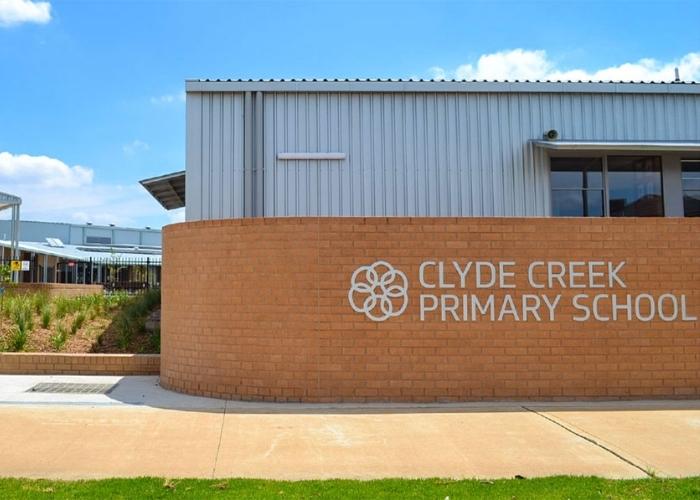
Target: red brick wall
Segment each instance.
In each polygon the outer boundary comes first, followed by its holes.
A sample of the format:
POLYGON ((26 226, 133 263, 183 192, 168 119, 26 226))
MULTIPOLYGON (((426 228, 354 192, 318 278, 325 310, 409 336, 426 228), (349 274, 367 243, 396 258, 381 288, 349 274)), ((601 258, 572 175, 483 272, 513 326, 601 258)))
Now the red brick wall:
MULTIPOLYGON (((578 293, 686 294, 689 315, 700 316, 700 220, 664 218, 620 219, 494 218, 276 218, 193 222, 171 225, 164 232, 161 382, 165 387, 192 394, 250 400, 307 401, 455 401, 509 399, 677 398, 700 396, 700 334, 697 321, 573 321, 572 296, 578 293), (562 293, 556 321, 442 322, 433 315, 420 322, 418 268, 424 260, 516 261, 516 290, 486 290, 501 299, 505 293, 562 293), (347 294, 354 269, 382 258, 406 273, 409 283, 409 306, 402 315, 377 324, 351 309, 347 294), (532 290, 527 283, 527 263, 538 261, 626 261, 622 274, 627 290, 532 290)), ((473 290, 440 291, 459 294, 473 290)))
POLYGON ((52 374, 75 375, 155 375, 159 373, 160 355, 122 354, 82 354, 60 353, 0 353, 0 374, 52 374))
POLYGON ((8 293, 26 293, 45 292, 52 296, 72 297, 96 294, 102 293, 104 289, 102 285, 71 284, 55 283, 16 283, 8 286, 8 293))

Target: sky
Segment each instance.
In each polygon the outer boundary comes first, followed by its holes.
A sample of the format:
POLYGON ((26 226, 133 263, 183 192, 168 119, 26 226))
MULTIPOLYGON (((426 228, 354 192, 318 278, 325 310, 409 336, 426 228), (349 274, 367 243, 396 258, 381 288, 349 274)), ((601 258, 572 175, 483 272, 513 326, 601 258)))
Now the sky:
POLYGON ((466 1, 460 2, 342 1, 102 1, 98 0, 60 1, 0 0, 0 190, 22 196, 22 219, 156 227, 183 220, 183 211, 166 212, 137 182, 142 179, 184 169, 185 147, 185 79, 197 78, 394 78, 647 80, 671 81, 678 66, 682 80, 700 80, 700 1, 466 1))

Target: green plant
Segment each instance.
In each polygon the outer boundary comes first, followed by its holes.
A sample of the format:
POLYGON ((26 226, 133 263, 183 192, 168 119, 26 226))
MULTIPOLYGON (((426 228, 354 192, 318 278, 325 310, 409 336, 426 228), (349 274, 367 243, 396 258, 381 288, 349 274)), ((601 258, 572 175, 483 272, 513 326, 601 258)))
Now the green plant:
POLYGON ((117 345, 122 350, 126 350, 131 342, 135 333, 137 332, 138 328, 136 322, 136 318, 121 313, 115 320, 115 325, 117 332, 117 345))
POLYGON ((25 296, 19 296, 13 298, 10 312, 10 316, 15 326, 17 333, 17 338, 23 338, 24 340, 23 346, 28 336, 33 330, 34 326, 33 319, 33 310, 31 300, 25 296))
POLYGON ((54 306, 55 304, 55 310, 56 318, 60 320, 64 318, 68 313, 69 302, 63 297, 58 297, 55 301, 54 306))
POLYGON ((68 336, 68 331, 62 323, 58 322, 54 333, 50 338, 51 346, 56 350, 61 350, 65 344, 68 336))
POLYGON ((82 303, 81 297, 58 297, 55 301, 56 318, 63 319, 66 315, 74 313, 81 309, 82 303))
POLYGON ((37 314, 41 314, 42 310, 49 304, 50 300, 49 295, 45 292, 38 292, 33 294, 31 299, 33 307, 37 314))
POLYGON ((0 286, 5 283, 9 283, 11 280, 12 273, 9 265, 0 265, 0 286))
MULTIPOLYGON (((135 335, 139 334, 144 331, 147 314, 160 304, 160 290, 149 290, 141 294, 134 296, 120 297, 121 309, 116 317, 114 322, 117 334, 117 343, 120 349, 126 350, 132 341, 135 335)), ((155 338, 149 339, 149 342, 160 344, 160 337, 158 333, 155 338)))
POLYGON ((41 310, 40 316, 42 328, 49 328, 52 318, 52 310, 49 304, 46 304, 41 310))
POLYGON ((24 350, 24 346, 25 347, 28 340, 28 332, 19 328, 16 324, 12 329, 7 341, 8 346, 8 350, 16 352, 24 350))
POLYGON ((148 352, 154 352, 159 353, 161 348, 161 340, 160 329, 156 328, 153 332, 150 333, 148 340, 148 352))
POLYGON ((70 331, 71 335, 75 335, 79 329, 83 326, 86 318, 86 314, 82 311, 79 311, 74 317, 72 322, 70 331))

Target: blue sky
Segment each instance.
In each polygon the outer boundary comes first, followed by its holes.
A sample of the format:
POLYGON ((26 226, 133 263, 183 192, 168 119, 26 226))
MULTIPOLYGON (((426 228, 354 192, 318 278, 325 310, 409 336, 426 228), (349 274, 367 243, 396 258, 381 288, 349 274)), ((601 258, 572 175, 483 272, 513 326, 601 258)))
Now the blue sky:
POLYGON ((564 2, 436 2, 361 2, 119 1, 60 1, 0 0, 0 190, 23 196, 23 218, 32 219, 159 226, 181 218, 181 213, 167 213, 136 183, 140 179, 184 168, 184 79, 189 78, 373 77, 414 78, 534 78, 673 79, 673 66, 680 66, 682 79, 700 79, 700 2, 564 2))

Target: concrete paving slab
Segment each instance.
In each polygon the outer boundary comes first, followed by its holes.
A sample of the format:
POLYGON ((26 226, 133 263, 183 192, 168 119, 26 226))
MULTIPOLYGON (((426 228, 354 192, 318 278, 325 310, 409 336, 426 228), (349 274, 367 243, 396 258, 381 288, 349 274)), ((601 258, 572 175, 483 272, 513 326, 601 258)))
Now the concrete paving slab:
POLYGON ((522 403, 518 402, 430 404, 304 404, 231 402, 187 396, 161 389, 157 377, 36 376, 0 376, 0 443, 0 475, 67 479, 151 475, 171 477, 223 477, 240 476, 286 479, 319 478, 439 477, 511 477, 517 474, 528 477, 557 474, 592 475, 617 478, 644 477, 646 469, 664 475, 700 475, 700 401, 679 401, 522 403), (45 394, 26 392, 32 385, 42 382, 117 383, 109 394, 45 394))
POLYGON ((614 411, 606 411, 598 408, 581 411, 551 411, 545 413, 572 429, 593 438, 598 442, 633 461, 652 473, 661 476, 691 476, 700 474, 700 402, 685 402, 675 405, 674 409, 664 409, 660 407, 625 408, 614 411))
POLYGON ((100 406, 139 405, 168 409, 197 410, 223 410, 227 402, 218 399, 190 396, 168 391, 160 387, 157 376, 81 376, 55 375, 0 375, 0 404, 53 404, 76 405, 83 404, 100 406), (107 394, 50 394, 27 392, 32 387, 41 382, 66 383, 107 383, 116 384, 115 388, 107 394))
POLYGON ((594 475, 617 478, 644 477, 644 473, 603 450, 534 414, 512 406, 510 411, 503 409, 491 412, 475 411, 448 413, 427 412, 368 414, 326 414, 266 415, 232 414, 227 411, 215 477, 237 476, 286 479, 335 478, 339 477, 365 479, 388 477, 418 477, 491 478, 512 477, 518 474, 528 477, 559 474, 594 475))
POLYGON ((3 451, 0 455, 0 476, 70 479, 114 477, 132 477, 148 475, 172 477, 211 477, 218 448, 223 412, 201 412, 119 407, 111 408, 82 406, 64 407, 19 407, 1 406, 0 411, 0 440, 3 444, 3 451))

